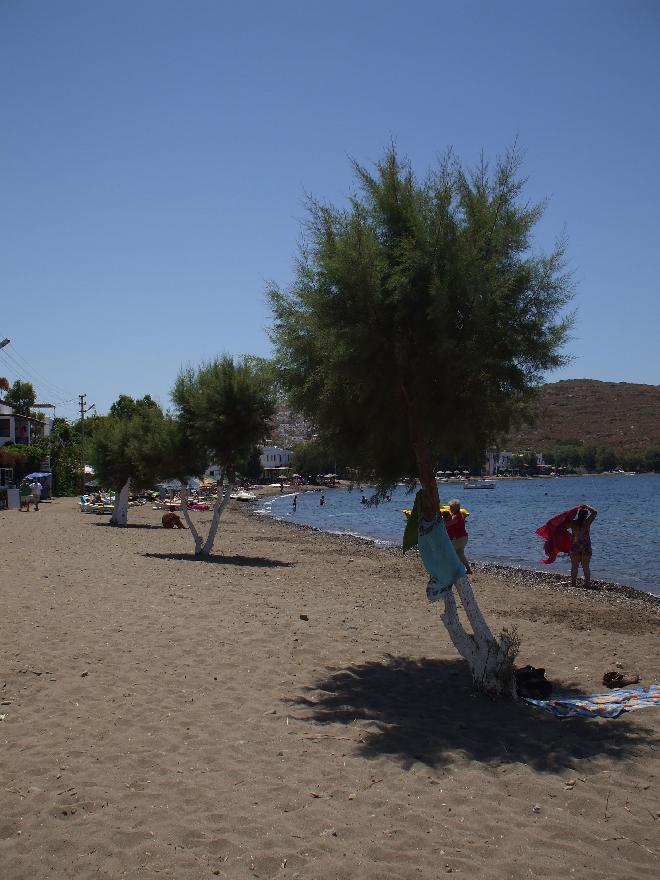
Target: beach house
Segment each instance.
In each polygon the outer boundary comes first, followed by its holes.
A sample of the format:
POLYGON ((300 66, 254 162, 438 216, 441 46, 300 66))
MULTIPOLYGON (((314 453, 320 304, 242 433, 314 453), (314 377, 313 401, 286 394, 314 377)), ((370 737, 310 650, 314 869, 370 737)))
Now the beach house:
POLYGON ((49 436, 52 426, 52 419, 47 416, 43 419, 16 415, 11 407, 4 403, 0 402, 0 446, 12 443, 27 445, 38 443, 40 439, 49 436))
POLYGON ((261 448, 260 461, 260 465, 266 478, 276 479, 283 475, 288 470, 293 453, 292 451, 275 445, 266 445, 261 448))

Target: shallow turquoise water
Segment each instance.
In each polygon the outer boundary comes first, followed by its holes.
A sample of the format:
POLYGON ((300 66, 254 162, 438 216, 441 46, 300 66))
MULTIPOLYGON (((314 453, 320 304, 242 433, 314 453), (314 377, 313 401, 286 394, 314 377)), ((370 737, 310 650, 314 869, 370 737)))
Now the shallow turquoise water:
MULTIPOLYGON (((494 490, 464 490, 462 484, 439 484, 442 502, 456 496, 470 512, 468 557, 478 560, 563 572, 569 572, 569 560, 561 558, 549 568, 540 564, 543 553, 542 540, 535 535, 535 529, 555 514, 580 503, 589 503, 598 509, 599 514, 591 529, 593 551, 592 574, 594 578, 617 582, 660 595, 660 474, 627 476, 571 477, 498 482, 494 490)), ((368 537, 387 544, 400 545, 405 520, 400 508, 412 506, 413 497, 399 486, 388 503, 370 508, 360 503, 361 492, 341 489, 325 490, 325 506, 319 506, 319 492, 301 493, 297 495, 297 510, 293 513, 291 495, 263 499, 258 509, 263 514, 337 533, 348 533, 368 537)))

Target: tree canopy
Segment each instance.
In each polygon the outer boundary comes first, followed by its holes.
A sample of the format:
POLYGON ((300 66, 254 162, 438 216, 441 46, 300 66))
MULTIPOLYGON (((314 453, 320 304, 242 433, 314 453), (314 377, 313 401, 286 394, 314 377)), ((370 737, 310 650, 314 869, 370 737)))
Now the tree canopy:
POLYGON ((147 410, 159 410, 158 404, 147 394, 141 399, 134 399, 128 395, 122 394, 118 398, 111 406, 108 415, 119 418, 132 418, 140 412, 147 410))
POLYGON ((11 407, 16 415, 25 417, 29 417, 31 413, 31 408, 35 405, 36 399, 36 395, 33 385, 29 382, 26 382, 16 379, 6 393, 4 403, 11 407))
POLYGON ((255 445, 263 441, 274 411, 274 401, 271 376, 264 363, 256 358, 246 358, 236 362, 226 355, 197 368, 189 367, 182 370, 177 378, 171 394, 180 428, 184 457, 195 464, 190 473, 201 473, 211 463, 219 464, 232 480, 238 465, 250 457, 255 445))
POLYGON ((171 475, 176 455, 176 432, 174 424, 148 396, 139 401, 122 395, 116 403, 122 402, 115 413, 96 420, 90 444, 90 459, 101 484, 119 490, 130 479, 136 488, 151 487, 158 478, 171 475))
POLYGON ((450 155, 422 181, 417 179, 409 163, 391 146, 373 174, 354 162, 359 190, 345 210, 310 199, 305 237, 292 286, 285 292, 274 284, 268 291, 275 319, 272 334, 280 375, 294 405, 314 421, 323 436, 347 463, 373 473, 384 488, 405 475, 415 476, 445 455, 481 454, 497 435, 507 430, 512 416, 529 398, 545 372, 565 362, 560 352, 572 319, 562 311, 572 297, 560 243, 550 255, 532 254, 531 233, 544 208, 522 201, 524 182, 518 175, 520 159, 514 150, 490 168, 484 161, 471 173, 450 155))

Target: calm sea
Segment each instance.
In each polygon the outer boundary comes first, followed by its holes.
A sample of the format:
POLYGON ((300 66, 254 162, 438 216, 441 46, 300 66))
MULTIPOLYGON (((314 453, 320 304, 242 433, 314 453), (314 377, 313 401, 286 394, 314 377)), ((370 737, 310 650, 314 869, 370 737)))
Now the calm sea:
MULTIPOLYGON (((562 557, 550 567, 542 566, 543 548, 541 539, 535 535, 535 529, 557 513, 581 503, 588 503, 597 508, 599 514, 591 529, 593 551, 592 574, 594 578, 620 583, 660 595, 660 475, 569 477, 498 482, 494 490, 465 490, 461 484, 440 484, 441 501, 457 496, 470 512, 468 557, 477 560, 569 573, 570 563, 562 557)), ((387 545, 400 545, 405 521, 400 509, 412 507, 413 496, 400 486, 393 492, 392 500, 375 507, 368 507, 360 503, 362 493, 356 490, 332 489, 325 491, 325 506, 319 506, 319 492, 298 493, 297 510, 293 512, 291 494, 262 499, 258 511, 282 520, 311 526, 333 533, 347 533, 367 537, 387 545)))

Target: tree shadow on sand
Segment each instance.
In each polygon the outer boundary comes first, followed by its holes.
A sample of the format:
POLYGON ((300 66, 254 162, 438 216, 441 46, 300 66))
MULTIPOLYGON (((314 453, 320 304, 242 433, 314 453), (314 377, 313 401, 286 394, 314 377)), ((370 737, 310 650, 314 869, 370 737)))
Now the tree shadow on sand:
POLYGON ((463 660, 413 660, 403 657, 388 656, 385 660, 368 662, 338 670, 331 670, 329 675, 309 689, 310 695, 297 698, 293 703, 305 710, 300 719, 319 725, 347 725, 354 731, 359 754, 369 758, 389 756, 408 768, 417 761, 435 768, 449 765, 459 757, 494 765, 524 763, 538 771, 553 773, 574 768, 583 760, 604 756, 618 760, 648 751, 655 732, 634 723, 627 714, 611 720, 580 718, 560 720, 545 712, 523 703, 491 699, 473 692, 468 667, 463 660))
POLYGON ((206 564, 214 564, 266 568, 291 567, 293 563, 262 557, 254 557, 239 555, 219 555, 203 556, 192 553, 179 553, 148 552, 141 554, 146 557, 159 559, 195 562, 206 564))

